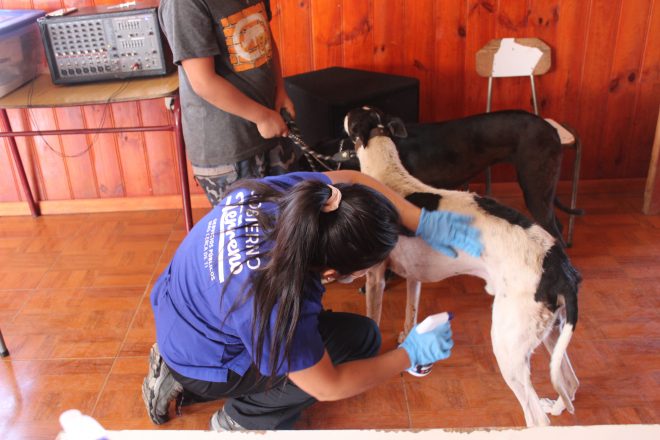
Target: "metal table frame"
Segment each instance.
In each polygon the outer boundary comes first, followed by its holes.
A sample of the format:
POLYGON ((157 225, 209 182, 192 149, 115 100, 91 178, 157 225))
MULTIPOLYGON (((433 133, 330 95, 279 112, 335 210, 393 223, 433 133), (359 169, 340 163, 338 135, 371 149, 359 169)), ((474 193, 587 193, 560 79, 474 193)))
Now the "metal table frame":
MULTIPOLYGON (((0 99, 0 121, 3 130, 0 134, 0 138, 8 138, 11 156, 19 175, 21 186, 33 217, 40 216, 39 207, 31 191, 27 177, 17 146, 15 138, 21 136, 74 135, 96 133, 141 132, 162 131, 171 131, 175 133, 175 143, 186 229, 190 231, 193 225, 190 192, 184 142, 181 125, 181 112, 178 91, 178 81, 175 88, 170 82, 169 86, 152 94, 119 94, 115 97, 111 94, 95 101, 85 100, 69 100, 61 103, 54 100, 39 102, 37 97, 34 104, 29 103, 26 97, 31 96, 34 90, 29 88, 34 86, 29 83, 8 95, 0 99), (29 131, 14 131, 11 126, 6 109, 11 108, 50 108, 66 106, 98 105, 167 97, 172 98, 172 104, 169 110, 173 111, 174 123, 169 125, 130 127, 119 127, 68 129, 29 131)), ((45 89, 44 94, 51 93, 54 97, 59 93, 65 93, 69 96, 78 88, 84 88, 86 96, 91 91, 97 91, 102 87, 111 91, 107 83, 97 85, 65 86, 56 86, 42 75, 32 81, 39 81, 45 89)), ((133 80, 140 82, 136 89, 143 90, 160 78, 133 80)), ((175 80, 176 72, 167 76, 171 81, 175 80)))

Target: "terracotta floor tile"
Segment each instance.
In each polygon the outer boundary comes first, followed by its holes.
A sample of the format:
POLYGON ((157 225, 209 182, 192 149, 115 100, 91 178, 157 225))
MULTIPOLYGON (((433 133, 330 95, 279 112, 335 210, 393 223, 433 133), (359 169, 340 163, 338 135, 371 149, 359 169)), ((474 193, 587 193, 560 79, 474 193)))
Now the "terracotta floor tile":
POLYGON ((92 359, 88 360, 21 361, 11 360, 0 361, 0 432, 9 432, 16 438, 33 438, 26 434, 33 431, 49 434, 52 440, 59 430, 58 417, 66 409, 76 408, 89 414, 93 409, 99 394, 112 365, 112 359, 92 359))
POLYGON ((44 421, 39 420, 27 422, 18 422, 10 426, 6 430, 1 431, 3 440, 53 440, 61 430, 57 419, 54 420, 44 421))
POLYGON ((147 415, 141 392, 141 386, 148 369, 148 356, 140 357, 123 357, 118 359, 109 375, 107 383, 92 414, 106 429, 155 429, 178 430, 185 429, 204 430, 208 428, 211 415, 221 407, 222 401, 202 403, 184 407, 182 416, 175 416, 174 405, 170 407, 171 420, 163 425, 153 425, 147 415))
POLYGON ((519 408, 511 406, 484 409, 478 408, 472 408, 468 411, 462 408, 456 409, 447 409, 440 411, 431 409, 415 411, 411 411, 411 428, 416 429, 451 428, 464 428, 517 427, 524 426, 524 417, 516 412, 519 408))
POLYGON ((614 257, 607 255, 591 255, 589 256, 577 256, 571 257, 573 263, 580 272, 583 278, 610 279, 619 279, 626 276, 624 269, 620 266, 614 257))
POLYGON ((30 292, 29 290, 0 290, 0 329, 3 322, 4 323, 8 323, 12 321, 15 316, 25 304, 29 296, 30 292))
MULTIPOLYGON (((612 355, 610 351, 603 348, 605 344, 599 343, 604 340, 592 340, 584 338, 581 334, 575 334, 568 349, 568 354, 576 374, 580 380, 590 377, 597 377, 608 371, 620 371, 626 368, 623 359, 612 355)), ((537 352, 542 350, 540 347, 537 352)), ((578 332, 580 331, 580 327, 578 327, 578 332)), ((534 359, 538 356, 535 354, 534 359)))
POLYGON ((643 382, 640 375, 630 375, 627 369, 622 371, 603 371, 600 376, 580 377, 580 388, 576 396, 575 405, 581 409, 586 408, 595 408, 599 407, 608 408, 613 408, 635 406, 645 407, 648 403, 643 392, 643 382))
POLYGON ((143 293, 143 288, 124 289, 52 289, 33 292, 13 322, 4 329, 13 359, 34 359, 94 357, 114 357, 118 352, 143 293))
POLYGON ((365 428, 386 429, 409 428, 409 422, 406 412, 405 395, 401 378, 397 376, 387 382, 372 389, 365 393, 348 399, 331 402, 320 402, 307 409, 296 425, 300 429, 361 429, 365 428))
POLYGON ((614 339, 599 341, 594 341, 593 344, 598 350, 608 353, 608 355, 620 360, 624 367, 622 370, 636 370, 640 372, 660 372, 660 335, 655 335, 655 337, 646 337, 618 339, 614 339))
POLYGON ((148 355, 151 347, 156 340, 156 334, 153 313, 149 299, 149 292, 147 292, 143 298, 132 323, 129 329, 120 351, 119 356, 123 357, 130 356, 141 356, 148 355))
POLYGON ((0 290, 11 289, 11 290, 22 289, 33 289, 37 287, 42 279, 47 273, 47 268, 35 269, 6 269, 0 265, 0 290))
POLYGON ((436 366, 431 374, 423 378, 405 377, 404 380, 408 397, 408 404, 411 412, 424 412, 431 408, 440 413, 448 409, 461 409, 466 410, 470 407, 464 386, 463 379, 467 375, 456 374, 454 370, 446 368, 441 369, 436 366))

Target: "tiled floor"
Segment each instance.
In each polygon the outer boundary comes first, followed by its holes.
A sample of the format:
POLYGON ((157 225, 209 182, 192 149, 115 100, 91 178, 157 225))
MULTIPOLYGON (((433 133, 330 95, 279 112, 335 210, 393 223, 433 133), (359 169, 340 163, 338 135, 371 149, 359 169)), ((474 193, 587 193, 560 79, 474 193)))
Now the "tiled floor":
MULTIPOLYGON (((0 362, 0 439, 53 439, 58 430, 57 416, 65 409, 76 408, 95 417, 108 429, 207 429, 209 416, 220 403, 208 403, 184 408, 184 415, 155 428, 146 416, 139 389, 155 333, 148 298, 150 284, 166 265, 185 233, 178 211, 7 218, 0 218, 0 325, 12 354, 0 362)), ((616 185, 584 184, 579 203, 589 214, 576 223, 575 245, 569 252, 584 278, 580 295, 580 319, 569 352, 581 384, 577 395, 575 415, 566 414, 552 419, 553 425, 660 423, 660 216, 640 215, 642 187, 638 184, 616 185)), ((499 374, 491 349, 489 334, 491 301, 479 279, 460 277, 423 287, 420 316, 448 309, 457 314, 453 324, 456 346, 450 359, 435 366, 431 376, 420 379, 403 374, 362 395, 343 401, 317 404, 304 413, 297 426, 304 429, 475 427, 523 426, 524 422, 519 405, 499 374)), ((381 325, 385 349, 393 347, 403 322, 405 282, 394 280, 386 294, 381 325)), ((356 285, 329 285, 325 304, 332 309, 364 313, 364 297, 357 293, 356 285)), ((553 395, 548 376, 548 355, 540 348, 533 358, 533 379, 539 395, 553 395)), ((509 204, 521 208, 520 198, 506 191, 497 197, 509 204)))

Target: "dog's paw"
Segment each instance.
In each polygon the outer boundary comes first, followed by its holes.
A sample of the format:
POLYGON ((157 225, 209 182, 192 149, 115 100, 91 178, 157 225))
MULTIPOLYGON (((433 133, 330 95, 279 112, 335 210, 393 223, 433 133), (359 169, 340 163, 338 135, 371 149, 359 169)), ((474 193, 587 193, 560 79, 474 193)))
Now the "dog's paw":
POLYGON ((564 411, 565 407, 563 400, 559 398, 555 400, 547 398, 541 398, 540 401, 541 406, 544 412, 550 414, 554 416, 559 416, 564 411))

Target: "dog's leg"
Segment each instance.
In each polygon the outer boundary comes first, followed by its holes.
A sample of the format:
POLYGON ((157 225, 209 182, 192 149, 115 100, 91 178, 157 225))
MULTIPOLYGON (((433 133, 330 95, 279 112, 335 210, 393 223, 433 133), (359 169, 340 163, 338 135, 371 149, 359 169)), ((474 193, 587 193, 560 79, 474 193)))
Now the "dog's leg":
POLYGON ((538 321, 543 319, 539 309, 543 306, 535 307, 520 305, 520 297, 496 295, 493 307, 491 335, 493 348, 502 376, 517 398, 523 410, 527 426, 548 426, 550 422, 532 385, 530 367, 530 357, 534 349, 541 341, 542 334, 538 334, 541 327, 543 333, 548 326, 539 326, 538 321))
POLYGON ((560 170, 561 147, 558 148, 559 155, 526 157, 516 158, 514 165, 516 169, 518 181, 523 193, 525 203, 534 220, 564 245, 560 224, 554 210, 554 202, 560 170), (544 161, 537 164, 540 160, 544 161))
MULTIPOLYGON (((565 395, 569 396, 571 401, 575 399, 575 395, 579 385, 579 381, 572 367, 567 353, 565 353, 562 359, 561 368, 561 378, 558 386, 562 387, 565 395)), ((545 411, 555 416, 560 415, 567 406, 563 399, 559 396, 556 400, 545 398, 541 399, 541 403, 545 411)), ((563 324, 563 319, 560 324, 555 323, 550 332, 543 341, 544 345, 549 353, 552 355, 563 324)), ((568 402, 568 410, 570 413, 574 413, 574 408, 571 402, 568 402)))
POLYGON ((407 281, 407 293, 406 314, 404 326, 404 330, 400 334, 398 340, 399 344, 403 342, 408 334, 417 323, 417 318, 419 302, 421 291, 421 282, 408 278, 407 281))
POLYGON ((366 275, 366 314, 378 324, 380 323, 382 308, 382 302, 385 285, 385 272, 388 264, 384 262, 371 268, 370 268, 366 275))

